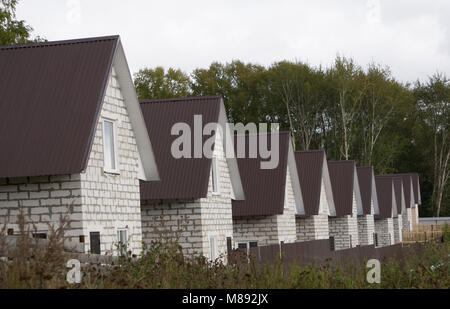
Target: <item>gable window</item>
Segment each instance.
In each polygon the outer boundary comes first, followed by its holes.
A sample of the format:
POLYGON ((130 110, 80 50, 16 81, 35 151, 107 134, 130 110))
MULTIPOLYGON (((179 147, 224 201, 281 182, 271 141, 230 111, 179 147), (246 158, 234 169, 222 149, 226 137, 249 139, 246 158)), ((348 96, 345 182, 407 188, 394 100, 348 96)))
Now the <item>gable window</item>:
POLYGON ((117 145, 116 140, 116 134, 115 130, 116 130, 115 122, 111 120, 103 120, 103 133, 104 155, 104 168, 105 172, 118 173, 117 155, 116 150, 117 145))
POLYGON ((212 157, 211 177, 212 185, 212 189, 213 193, 219 193, 219 184, 218 165, 218 161, 216 157, 212 157))

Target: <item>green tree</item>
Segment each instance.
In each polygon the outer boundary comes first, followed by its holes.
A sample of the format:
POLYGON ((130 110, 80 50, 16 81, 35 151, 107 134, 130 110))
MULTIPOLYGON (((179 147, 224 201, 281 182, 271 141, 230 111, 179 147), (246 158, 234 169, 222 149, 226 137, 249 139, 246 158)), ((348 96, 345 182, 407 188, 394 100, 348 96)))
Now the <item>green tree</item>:
POLYGON ((424 126, 429 128, 432 143, 433 173, 433 183, 432 200, 435 207, 435 215, 439 217, 441 213, 441 206, 443 201, 445 190, 448 185, 450 177, 450 84, 450 80, 443 74, 437 73, 429 78, 428 82, 424 84, 418 81, 414 90, 417 100, 418 110, 424 122, 424 126))
POLYGON ((42 41, 43 39, 39 37, 32 39, 31 37, 32 27, 26 24, 24 20, 16 20, 16 7, 19 0, 0 0, 0 45, 8 45, 29 43, 31 42, 42 41))
POLYGON ((191 95, 191 91, 190 86, 191 82, 189 76, 179 69, 170 68, 166 71, 161 67, 157 67, 154 69, 148 68, 142 69, 138 72, 134 74, 134 82, 138 96, 140 100, 151 99, 161 99, 179 97, 185 97, 191 95))

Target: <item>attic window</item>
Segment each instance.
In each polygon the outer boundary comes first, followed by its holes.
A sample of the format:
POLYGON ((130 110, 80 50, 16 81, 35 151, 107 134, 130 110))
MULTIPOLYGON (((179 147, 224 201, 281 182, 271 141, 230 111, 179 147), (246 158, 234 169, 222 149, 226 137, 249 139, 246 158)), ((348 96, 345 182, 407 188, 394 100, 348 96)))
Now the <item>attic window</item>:
POLYGON ((103 120, 103 128, 104 160, 104 168, 105 172, 114 173, 118 173, 118 168, 116 152, 117 147, 116 138, 116 130, 115 122, 111 120, 103 120))

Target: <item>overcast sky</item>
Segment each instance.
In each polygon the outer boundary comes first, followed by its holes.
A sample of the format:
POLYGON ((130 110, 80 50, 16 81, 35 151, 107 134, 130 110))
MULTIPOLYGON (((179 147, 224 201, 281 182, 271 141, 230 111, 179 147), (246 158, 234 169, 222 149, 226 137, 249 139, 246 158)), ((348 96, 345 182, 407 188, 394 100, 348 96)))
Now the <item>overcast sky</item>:
POLYGON ((315 65, 329 66, 337 54, 355 58, 358 63, 364 66, 373 61, 391 67, 394 76, 401 81, 414 81, 418 78, 423 80, 438 70, 450 76, 450 0, 421 1, 417 0, 342 0, 337 1, 229 0, 186 0, 182 1, 116 0, 20 0, 17 12, 18 18, 23 19, 35 29, 35 33, 49 40, 57 40, 117 34, 121 36, 131 71, 136 72, 139 68, 160 66, 180 68, 187 72, 198 67, 207 67, 212 61, 229 62, 234 59, 266 65, 281 60, 299 60, 315 65))

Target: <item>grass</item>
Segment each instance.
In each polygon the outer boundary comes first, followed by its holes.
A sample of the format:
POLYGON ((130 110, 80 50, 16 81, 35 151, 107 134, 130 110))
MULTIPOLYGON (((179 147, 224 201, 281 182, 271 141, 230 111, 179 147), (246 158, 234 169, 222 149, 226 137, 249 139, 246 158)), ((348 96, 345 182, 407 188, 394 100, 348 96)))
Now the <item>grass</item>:
MULTIPOLYGON (((0 261, 0 288, 57 288, 86 288, 93 289, 97 288, 114 289, 119 288, 142 289, 197 289, 254 289, 343 288, 440 288, 447 289, 450 285, 449 266, 450 242, 425 244, 419 254, 412 254, 402 261, 383 262, 381 266, 381 284, 370 284, 366 282, 367 268, 351 264, 335 267, 330 264, 301 267, 293 265, 287 267, 280 261, 270 264, 260 265, 253 262, 224 265, 220 259, 210 262, 202 257, 186 258, 177 243, 157 241, 147 248, 141 258, 137 260, 128 255, 123 257, 114 265, 103 267, 96 265, 87 265, 82 270, 83 277, 80 284, 69 284, 66 280, 68 269, 65 264, 71 258, 63 251, 63 235, 64 223, 49 231, 49 242, 44 246, 29 238, 25 231, 19 239, 16 248, 8 254, 9 259, 0 261)), ((0 236, 0 257, 5 255, 5 236, 0 236)), ((21 222, 21 230, 26 231, 24 221, 21 222)), ((3 230, 0 235, 5 235, 3 230)))

